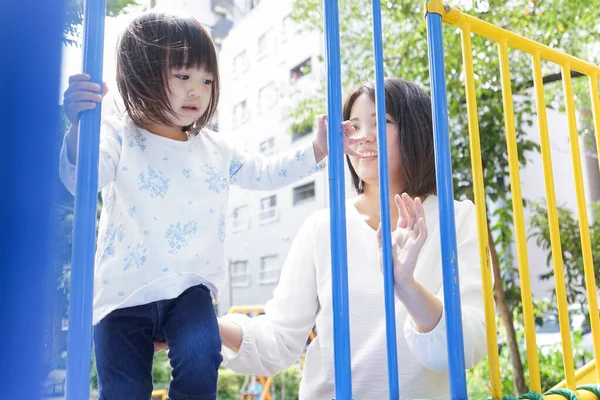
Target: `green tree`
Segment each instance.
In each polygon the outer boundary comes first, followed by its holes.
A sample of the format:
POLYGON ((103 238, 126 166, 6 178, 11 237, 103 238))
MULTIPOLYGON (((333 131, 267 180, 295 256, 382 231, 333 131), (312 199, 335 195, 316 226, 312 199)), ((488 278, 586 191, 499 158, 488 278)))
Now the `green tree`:
MULTIPOLYGON (((510 188, 497 47, 495 43, 480 36, 472 38, 481 143, 481 149, 488 214, 488 227, 495 279, 494 296, 506 335, 511 358, 515 394, 521 394, 527 390, 513 319, 513 312, 519 309, 520 292, 517 266, 512 254, 513 234, 512 198, 510 188)), ((468 2, 456 0, 449 5, 462 6, 461 10, 488 22, 550 46, 598 63, 600 55, 592 53, 592 48, 600 39, 597 23, 600 17, 600 0, 587 0, 572 2, 558 0, 505 2, 501 0, 476 0, 468 2)), ((382 3, 383 25, 384 68, 387 76, 396 76, 429 87, 428 50, 423 0, 398 0, 382 3)), ((444 25, 444 40, 452 161, 456 197, 473 199, 473 193, 460 38, 455 27, 444 25)), ((373 78, 372 21, 370 14, 370 2, 366 0, 346 0, 339 3, 342 79, 344 90, 373 78)), ((530 89, 533 87, 530 58, 524 53, 515 50, 509 52, 512 90, 515 95, 514 112, 520 167, 526 166, 528 154, 539 151, 537 143, 526 138, 524 129, 531 125, 534 108, 530 89)), ((292 100, 289 112, 292 129, 306 125, 307 119, 314 120, 315 114, 326 110, 324 89, 316 95, 292 100)), ((295 0, 293 18, 306 30, 323 30, 322 0, 295 0)), ((555 101, 555 95, 560 92, 561 73, 557 67, 544 63, 543 69, 548 105, 561 107, 560 101, 555 101)), ((584 80, 574 79, 575 91, 587 90, 584 80)))
MULTIPOLYGON (((81 29, 83 21, 84 0, 68 0, 66 17, 63 29, 63 39, 66 44, 73 45, 77 45, 78 39, 81 35, 81 29)), ((138 0, 107 0, 106 7, 106 16, 115 16, 125 11, 128 6, 138 5, 138 0)))
MULTIPOLYGON (((558 222, 560 234, 561 253, 565 274, 565 282, 568 304, 580 304, 586 308, 588 302, 585 284, 583 257, 578 219, 572 211, 565 207, 558 207, 558 222)), ((554 275, 551 251, 550 232, 546 207, 539 203, 533 203, 531 209, 533 213, 531 220, 532 231, 531 236, 536 239, 536 244, 547 252, 547 265, 550 270, 539 277, 544 280, 552 279, 554 275)), ((595 287, 600 287, 600 201, 591 204, 592 214, 589 229, 594 271, 596 280, 595 287)), ((590 310, 585 309, 586 313, 590 310)))

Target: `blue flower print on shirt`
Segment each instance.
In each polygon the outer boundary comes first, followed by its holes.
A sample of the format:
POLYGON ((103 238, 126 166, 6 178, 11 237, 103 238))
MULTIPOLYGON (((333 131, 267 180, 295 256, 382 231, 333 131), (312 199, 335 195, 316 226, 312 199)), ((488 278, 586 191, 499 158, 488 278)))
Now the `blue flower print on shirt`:
POLYGON ((197 224, 194 220, 184 224, 178 221, 176 224, 171 224, 167 230, 165 234, 165 238, 167 241, 170 248, 169 253, 173 253, 180 249, 189 243, 191 236, 195 234, 197 230, 197 224))
POLYGON ((162 161, 163 160, 164 161, 168 161, 169 158, 167 156, 163 157, 162 161))
POLYGON ((117 197, 116 191, 112 190, 111 190, 106 198, 105 203, 104 201, 104 206, 107 211, 113 209, 116 203, 117 197))
POLYGON ((228 187, 228 181, 224 175, 222 171, 217 171, 213 165, 207 163, 202 167, 202 171, 206 173, 209 176, 204 180, 208 185, 208 189, 215 192, 215 193, 219 194, 228 187))
POLYGON ((189 178, 190 176, 191 170, 189 169, 183 169, 182 172, 184 176, 184 177, 189 178))
POLYGON ((129 139, 129 147, 138 147, 143 151, 147 148, 145 143, 146 139, 140 132, 136 132, 136 133, 130 136, 129 139))
POLYGON ((110 223, 104 232, 103 239, 104 246, 102 252, 102 258, 103 260, 115 255, 115 242, 122 242, 125 234, 124 225, 120 224, 116 227, 114 223, 110 223))
POLYGON ((229 172, 230 179, 231 178, 233 178, 236 173, 243 167, 243 163, 238 161, 232 161, 230 165, 229 172))
POLYGON ((287 170, 285 169, 283 169, 279 171, 279 175, 285 178, 286 176, 287 178, 287 170))
POLYGON ((122 136, 120 135, 118 135, 116 141, 117 139, 118 144, 121 145, 122 145, 122 136))
POLYGON ((161 171, 157 171, 150 167, 148 167, 147 177, 144 173, 140 173, 139 178, 139 189, 148 191, 151 198, 159 197, 164 198, 169 188, 170 179, 165 176, 161 171))
POLYGON ((125 264, 123 269, 126 271, 134 267, 139 269, 146 262, 147 256, 146 257, 147 247, 143 243, 139 243, 133 246, 129 246, 130 251, 129 256, 124 259, 125 264))
POLYGON ((225 214, 221 213, 220 216, 218 223, 218 237, 221 242, 224 242, 226 233, 225 232, 225 214))
POLYGON ((298 162, 302 162, 304 160, 305 156, 305 150, 299 150, 295 153, 296 161, 298 162))
POLYGON ((136 211, 136 209, 135 205, 130 205, 129 210, 128 208, 128 213, 132 218, 136 211))

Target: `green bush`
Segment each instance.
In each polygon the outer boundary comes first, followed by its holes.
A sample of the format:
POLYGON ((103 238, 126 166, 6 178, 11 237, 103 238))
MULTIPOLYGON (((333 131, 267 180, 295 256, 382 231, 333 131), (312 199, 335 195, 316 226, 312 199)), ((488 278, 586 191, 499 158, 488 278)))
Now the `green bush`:
MULTIPOLYGON (((562 349, 560 345, 556 345, 546 348, 542 352, 538 347, 538 358, 541 384, 543 392, 547 391, 564 379, 563 362, 562 349)), ((490 390, 490 381, 488 359, 487 357, 473 369, 467 371, 468 399, 487 399, 491 395, 490 390)), ((505 345, 499 353, 499 358, 501 377, 501 383, 503 395, 512 395, 514 394, 512 369, 508 349, 505 345)), ((576 367, 581 366, 593 357, 581 347, 582 337, 580 331, 573 334, 573 356, 576 367)), ((525 373, 526 381, 529 382, 529 375, 525 341, 525 334, 522 325, 516 326, 518 340, 525 373)))
MULTIPOLYGON (((272 390, 274 400, 283 400, 281 395, 282 391, 282 384, 285 384, 285 400, 297 400, 301 373, 298 366, 296 365, 291 367, 287 370, 277 375, 274 380, 274 387, 272 390)), ((239 392, 243 385, 246 376, 237 374, 227 368, 221 367, 219 371, 218 390, 218 400, 239 400, 239 392)), ((168 389, 172 371, 166 351, 160 351, 154 354, 153 365, 152 369, 154 389, 168 389)), ((90 378, 90 386, 94 389, 98 389, 98 380, 94 357, 92 357, 92 366, 90 378)))
MULTIPOLYGON (((152 370, 154 389, 167 389, 169 383, 172 369, 169 363, 168 357, 166 351, 160 351, 154 354, 152 370)), ((95 357, 92 351, 90 382, 91 388, 98 389, 98 379, 95 361, 95 357)))
MULTIPOLYGON (((301 373, 297 365, 296 365, 275 376, 273 390, 272 388, 273 400, 282 400, 282 384, 285 384, 284 393, 285 391, 285 400, 297 400, 300 381, 301 373)), ((243 385, 245 377, 225 368, 221 368, 219 372, 218 391, 218 400, 239 400, 240 396, 239 392, 243 385)))

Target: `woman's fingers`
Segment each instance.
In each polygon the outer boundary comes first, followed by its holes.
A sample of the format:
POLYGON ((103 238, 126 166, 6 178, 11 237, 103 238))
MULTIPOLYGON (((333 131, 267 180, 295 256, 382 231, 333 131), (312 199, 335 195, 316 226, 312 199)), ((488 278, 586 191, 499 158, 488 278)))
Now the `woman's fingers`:
POLYGON ((398 211, 398 217, 397 228, 402 228, 402 229, 407 227, 409 216, 407 208, 405 203, 401 197, 401 196, 396 194, 394 198, 398 211))
POLYGON ((411 230, 415 228, 415 224, 417 221, 417 214, 416 207, 414 201, 407 193, 403 193, 402 198, 406 207, 409 216, 408 219, 406 227, 411 230))

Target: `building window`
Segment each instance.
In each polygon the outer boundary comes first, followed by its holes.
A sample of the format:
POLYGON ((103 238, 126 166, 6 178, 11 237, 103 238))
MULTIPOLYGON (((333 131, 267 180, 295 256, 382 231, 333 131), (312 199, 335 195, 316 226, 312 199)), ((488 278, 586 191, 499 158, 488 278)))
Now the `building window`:
POLYGON ((268 29, 264 34, 259 37, 258 42, 258 54, 259 58, 267 54, 274 46, 274 36, 273 29, 268 29))
POLYGON ((259 219, 262 224, 270 222, 277 220, 278 216, 277 209, 277 205, 276 194, 268 197, 261 199, 260 204, 260 210, 259 219))
POLYGON ((246 205, 235 208, 232 213, 232 227, 234 232, 249 229, 250 226, 249 209, 247 205, 246 205))
POLYGON ((272 82, 259 90, 259 111, 263 111, 268 109, 275 105, 276 99, 277 101, 276 94, 275 86, 272 82))
POLYGON ((249 65, 246 51, 244 50, 235 57, 233 61, 234 68, 234 72, 235 74, 239 74, 247 70, 249 65))
POLYGON ((290 71, 290 78, 292 81, 296 81, 305 76, 311 73, 312 69, 311 62, 311 58, 309 58, 304 61, 295 67, 290 71))
POLYGON ((260 264, 260 268, 258 276, 258 284, 264 284, 277 283, 279 279, 280 269, 277 255, 270 255, 261 257, 260 264))
POLYGON ((236 124, 240 124, 248 120, 249 114, 246 100, 244 100, 234 106, 234 123, 236 124))
POLYGON ((248 287, 250 284, 250 276, 247 261, 230 261, 230 271, 231 287, 248 287))
POLYGON ((315 199, 316 194, 315 189, 315 181, 302 185, 293 188, 293 206, 305 203, 315 199))
POLYGON ((260 152, 266 155, 273 153, 273 152, 275 145, 275 141, 274 137, 272 137, 268 139, 264 141, 263 141, 259 144, 260 152))

